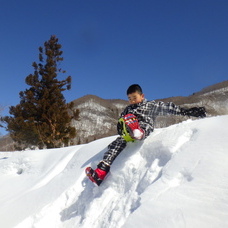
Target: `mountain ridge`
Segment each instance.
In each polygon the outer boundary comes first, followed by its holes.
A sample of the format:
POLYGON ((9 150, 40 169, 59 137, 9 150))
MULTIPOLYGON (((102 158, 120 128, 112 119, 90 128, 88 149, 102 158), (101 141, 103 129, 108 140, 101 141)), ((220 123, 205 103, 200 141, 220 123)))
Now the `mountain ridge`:
MULTIPOLYGON (((73 109, 79 109, 79 120, 72 120, 72 126, 76 127, 77 134, 71 143, 74 145, 87 143, 97 139, 118 134, 117 133, 116 126, 119 115, 128 104, 128 100, 116 99, 104 99, 95 95, 88 94, 73 101, 74 105, 73 109)), ((156 99, 155 101, 172 102, 183 107, 203 106, 206 108, 208 116, 224 115, 228 114, 228 80, 203 88, 203 89, 188 96, 179 96, 160 99, 156 99)), ((180 122, 189 118, 188 117, 178 116, 160 116, 156 118, 155 128, 160 128, 169 126, 180 122)), ((13 143, 9 136, 5 136, 0 139, 0 151, 8 151, 13 150, 13 143)))
MULTIPOLYGON (((78 131, 77 140, 74 140, 74 143, 84 143, 89 142, 93 139, 98 139, 104 137, 111 136, 117 134, 116 130, 116 126, 117 120, 120 114, 123 110, 128 104, 128 101, 119 99, 103 99, 97 96, 93 95, 87 95, 83 97, 75 100, 74 99, 75 109, 79 107, 80 115, 80 121, 73 121, 74 125, 78 131), (79 122, 88 122, 88 113, 97 113, 98 120, 94 117, 96 121, 90 118, 90 124, 79 124, 79 122), (87 131, 87 135, 83 135, 82 131, 87 131), (99 114, 98 111, 102 107, 104 108, 99 114), (94 103, 92 108, 91 103, 94 103), (90 103, 90 108, 88 104, 88 103, 90 103), (79 106, 83 104, 83 107, 79 106)), ((228 81, 224 81, 204 88, 200 91, 193 94, 189 96, 183 96, 171 97, 163 99, 157 99, 154 101, 172 102, 178 105, 188 108, 194 106, 203 106, 206 108, 208 116, 223 115, 228 114, 228 81)), ((160 116, 156 118, 155 127, 157 128, 166 127, 180 122, 184 120, 188 119, 188 117, 178 116, 160 116)))

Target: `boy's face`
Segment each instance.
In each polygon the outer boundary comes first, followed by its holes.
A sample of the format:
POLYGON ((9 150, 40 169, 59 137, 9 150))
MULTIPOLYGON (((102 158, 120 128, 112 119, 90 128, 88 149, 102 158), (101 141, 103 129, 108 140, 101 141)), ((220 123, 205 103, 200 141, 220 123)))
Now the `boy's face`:
POLYGON ((137 92, 133 92, 135 93, 128 94, 128 99, 130 104, 136 104, 142 102, 144 98, 144 94, 141 94, 137 92))

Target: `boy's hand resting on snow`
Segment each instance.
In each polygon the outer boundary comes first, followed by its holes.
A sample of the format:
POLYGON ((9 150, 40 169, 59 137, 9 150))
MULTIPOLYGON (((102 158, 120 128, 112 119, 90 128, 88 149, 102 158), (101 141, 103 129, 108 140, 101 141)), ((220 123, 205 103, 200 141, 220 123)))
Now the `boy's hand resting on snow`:
POLYGON ((196 117, 200 117, 202 118, 206 117, 206 111, 204 107, 198 107, 200 108, 196 107, 192 107, 194 108, 187 109, 181 108, 181 114, 184 115, 196 117))
POLYGON ((132 138, 139 140, 141 140, 144 136, 144 132, 139 125, 138 120, 136 116, 132 114, 128 114, 123 117, 123 118, 126 125, 127 125, 129 130, 129 134, 130 134, 132 138))

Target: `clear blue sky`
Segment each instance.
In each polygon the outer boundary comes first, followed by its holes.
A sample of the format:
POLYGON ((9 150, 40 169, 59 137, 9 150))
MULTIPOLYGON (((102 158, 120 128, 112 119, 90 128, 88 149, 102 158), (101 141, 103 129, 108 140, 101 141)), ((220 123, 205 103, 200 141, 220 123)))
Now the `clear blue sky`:
POLYGON ((19 92, 28 88, 24 81, 26 76, 33 72, 32 62, 38 62, 38 48, 53 35, 57 36, 62 47, 64 60, 61 67, 67 71, 66 78, 69 74, 73 77, 72 89, 65 93, 66 100, 71 101, 87 94, 92 94, 105 98, 117 98, 126 99, 125 91, 130 84, 138 83, 143 87, 145 95, 149 100, 177 96, 187 96, 205 87, 228 79, 228 0, 223 0, 77 0, 10 0, 1 2, 0 13, 0 28, 1 32, 0 41, 1 48, 0 55, 0 75, 1 79, 0 90, 0 106, 7 106, 19 104, 19 92))

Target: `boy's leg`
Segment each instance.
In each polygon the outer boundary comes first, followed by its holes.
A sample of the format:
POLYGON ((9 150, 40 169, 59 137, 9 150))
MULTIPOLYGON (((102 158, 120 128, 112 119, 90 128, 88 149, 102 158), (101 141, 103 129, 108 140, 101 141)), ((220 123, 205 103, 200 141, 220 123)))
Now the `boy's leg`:
POLYGON ((97 165, 97 169, 98 168, 102 170, 107 172, 108 173, 110 169, 110 166, 123 149, 125 148, 127 143, 123 138, 119 136, 108 146, 108 151, 104 153, 103 160, 97 165))
POLYGON ((119 137, 110 144, 109 143, 108 150, 104 155, 103 158, 104 163, 106 163, 110 166, 116 158, 122 151, 125 147, 126 147, 127 143, 123 138, 119 136, 119 137))
POLYGON ((108 147, 108 151, 104 154, 103 160, 97 165, 97 169, 94 170, 90 167, 89 166, 86 170, 87 176, 89 176, 90 180, 94 182, 98 185, 100 185, 109 171, 110 170, 110 166, 113 162, 115 159, 126 146, 127 142, 121 137, 119 137, 111 143, 108 147))

